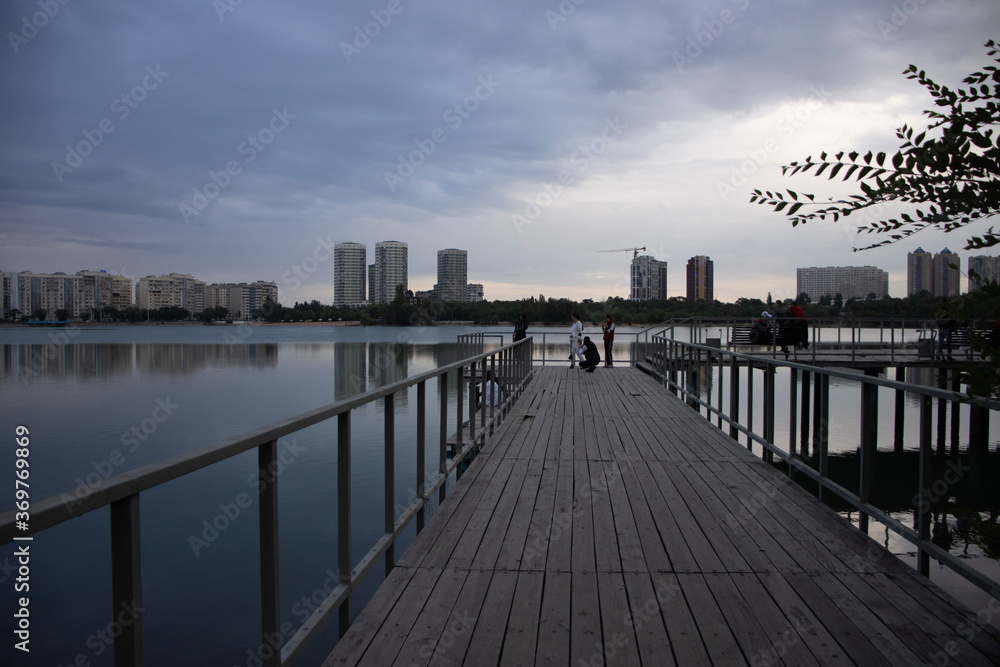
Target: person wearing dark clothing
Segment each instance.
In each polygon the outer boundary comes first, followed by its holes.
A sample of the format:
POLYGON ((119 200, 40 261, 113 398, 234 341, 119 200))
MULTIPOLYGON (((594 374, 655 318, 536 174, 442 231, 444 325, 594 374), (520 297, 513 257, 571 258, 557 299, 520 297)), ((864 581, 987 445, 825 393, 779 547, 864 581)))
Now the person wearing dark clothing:
POLYGON ((794 323, 796 338, 795 345, 803 349, 809 349, 808 334, 808 324, 802 307, 794 300, 789 310, 790 316, 794 319, 794 323))
POLYGON ((615 325, 612 316, 608 315, 602 327, 605 352, 605 366, 610 367, 613 365, 612 352, 614 337, 615 325))
POLYGON ((584 337, 583 344, 585 350, 584 355, 584 361, 580 363, 579 367, 586 370, 588 372, 594 372, 595 368, 600 362, 600 356, 596 346, 589 337, 584 337))
POLYGON ((513 336, 513 342, 517 342, 525 338, 528 325, 528 323, 526 315, 521 315, 519 319, 515 322, 513 336))
POLYGON ((775 322, 774 330, 776 341, 780 348, 786 359, 790 356, 787 343, 790 338, 790 324, 789 320, 790 314, 789 310, 782 300, 777 300, 774 316, 775 322))

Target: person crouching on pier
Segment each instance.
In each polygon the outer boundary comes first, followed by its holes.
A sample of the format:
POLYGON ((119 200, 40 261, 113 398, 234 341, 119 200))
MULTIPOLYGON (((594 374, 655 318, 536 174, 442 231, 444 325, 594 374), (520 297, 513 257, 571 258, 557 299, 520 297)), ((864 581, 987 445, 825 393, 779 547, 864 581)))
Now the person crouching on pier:
POLYGON ((584 337, 583 341, 584 349, 584 360, 580 364, 580 368, 586 370, 586 372, 594 372, 596 367, 600 362, 600 356, 596 346, 589 337, 584 337))

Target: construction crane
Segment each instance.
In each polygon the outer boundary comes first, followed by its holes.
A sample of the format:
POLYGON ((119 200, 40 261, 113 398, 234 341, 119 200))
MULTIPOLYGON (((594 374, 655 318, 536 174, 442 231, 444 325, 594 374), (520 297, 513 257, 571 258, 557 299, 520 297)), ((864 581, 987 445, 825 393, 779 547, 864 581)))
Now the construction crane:
POLYGON ((618 252, 633 252, 633 260, 637 257, 639 251, 645 251, 647 247, 632 247, 634 248, 615 249, 611 250, 607 250, 595 251, 599 253, 618 252))

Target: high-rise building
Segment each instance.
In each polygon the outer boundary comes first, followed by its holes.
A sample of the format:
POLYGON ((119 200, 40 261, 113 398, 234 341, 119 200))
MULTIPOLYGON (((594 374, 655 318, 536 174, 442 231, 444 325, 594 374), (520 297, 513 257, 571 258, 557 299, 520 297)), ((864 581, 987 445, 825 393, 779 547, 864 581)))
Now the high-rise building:
POLYGON ((437 282, 434 288, 436 297, 441 300, 463 302, 467 301, 467 250, 453 249, 438 250, 437 257, 437 282))
POLYGON ((973 291, 979 288, 981 284, 987 281, 995 281, 1000 280, 1000 257, 995 257, 983 255, 968 257, 968 291, 973 291))
POLYGON ((112 301, 111 305, 118 310, 123 310, 133 305, 133 282, 131 278, 118 275, 112 275, 112 301))
POLYGON ((374 299, 377 292, 377 279, 376 266, 374 263, 368 265, 368 300, 374 299))
POLYGON ((714 301, 714 273, 712 260, 706 256, 696 256, 689 259, 687 265, 687 300, 692 301, 700 299, 714 301))
POLYGON ((168 275, 140 277, 136 290, 136 303, 139 308, 152 310, 172 306, 182 308, 193 314, 201 313, 206 308, 206 284, 202 281, 189 274, 172 273, 168 275))
POLYGON ((657 299, 662 300, 667 299, 667 262, 654 259, 652 256, 644 255, 633 258, 631 266, 631 300, 640 300, 657 299))
POLYGON ((370 274, 374 270, 374 277, 369 277, 370 290, 369 297, 372 303, 379 304, 389 303, 394 300, 397 286, 402 285, 404 295, 408 287, 408 243, 395 241, 382 241, 375 244, 375 263, 369 267, 370 274))
POLYGON ((334 305, 339 307, 360 305, 365 301, 366 283, 366 247, 363 243, 345 242, 334 245, 334 305))
POLYGON ((807 294, 812 301, 818 301, 824 297, 834 297, 839 293, 844 300, 855 298, 864 299, 873 293, 878 300, 888 295, 888 273, 873 266, 862 266, 860 267, 810 267, 797 269, 797 288, 796 295, 807 294))
POLYGON ((946 248, 933 256, 933 283, 934 289, 931 290, 933 296, 945 298, 950 297, 957 297, 960 293, 960 257, 946 248))
POLYGON ((933 259, 932 254, 918 247, 914 252, 907 254, 907 296, 918 296, 923 292, 933 293, 933 259))
POLYGON ((479 302, 484 300, 484 286, 481 284, 468 283, 467 286, 467 295, 466 302, 479 302))
POLYGON ((51 274, 37 274, 29 272, 2 273, 2 295, 0 301, 5 319, 14 315, 33 317, 40 309, 45 311, 45 319, 56 319, 56 310, 66 310, 71 318, 91 317, 95 308, 99 310, 112 305, 112 276, 105 271, 81 271, 74 275, 58 272, 51 274))

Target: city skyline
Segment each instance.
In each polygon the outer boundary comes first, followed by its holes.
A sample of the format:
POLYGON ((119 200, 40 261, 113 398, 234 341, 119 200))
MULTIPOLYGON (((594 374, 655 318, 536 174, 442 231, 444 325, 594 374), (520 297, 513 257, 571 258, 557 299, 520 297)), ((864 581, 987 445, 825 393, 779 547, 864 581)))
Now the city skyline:
MULTIPOLYGON (((182 272, 214 284, 249 275, 276 281, 285 301, 331 300, 334 279, 330 263, 335 242, 398 239, 409 243, 409 282, 418 289, 435 284, 437 247, 453 245, 478 254, 475 279, 491 300, 556 294, 577 300, 629 296, 629 261, 621 254, 595 254, 595 250, 637 245, 668 265, 669 296, 684 296, 686 259, 707 254, 716 264, 714 296, 727 302, 742 296, 794 296, 796 267, 871 264, 889 272, 890 294, 905 294, 906 254, 918 246, 917 238, 857 255, 851 249, 874 238, 853 234, 862 217, 792 228, 784 217, 748 202, 753 187, 816 192, 819 201, 857 190, 856 184, 782 177, 781 165, 824 151, 890 151, 897 147, 896 127, 926 127, 923 111, 934 104, 922 86, 901 74, 912 62, 940 84, 956 87, 970 73, 991 63, 982 46, 1000 22, 997 3, 916 3, 905 13, 893 2, 806 3, 798 9, 738 0, 704 3, 567 3, 563 9, 482 3, 409 4, 361 48, 352 42, 386 5, 372 2, 298 7, 244 2, 218 14, 219 4, 176 3, 130 7, 69 3, 28 38, 21 35, 0 64, 0 79, 10 93, 3 133, 0 271, 55 272, 71 264, 136 277, 182 272)), ((35 8, 9 2, 0 8, 0 24, 17 36, 35 8)), ((965 239, 931 230, 918 235, 922 247, 962 247, 965 239)))

